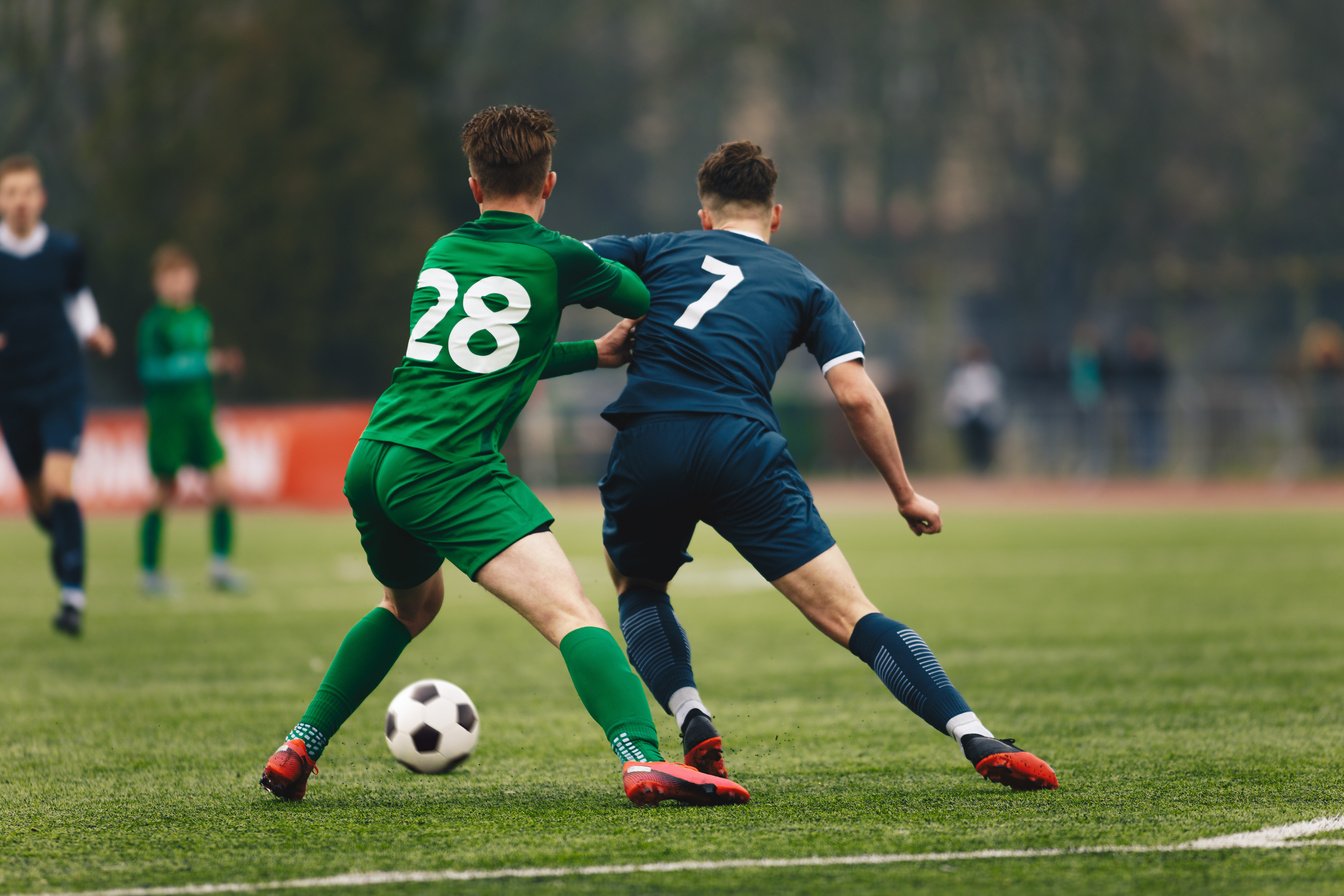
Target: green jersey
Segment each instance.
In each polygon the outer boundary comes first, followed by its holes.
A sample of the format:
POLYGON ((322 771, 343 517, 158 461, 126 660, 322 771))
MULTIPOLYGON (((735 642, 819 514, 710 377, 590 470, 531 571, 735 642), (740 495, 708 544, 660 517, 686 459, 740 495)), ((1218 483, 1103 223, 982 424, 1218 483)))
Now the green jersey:
POLYGON ((184 406, 207 407, 213 405, 213 378, 208 365, 208 355, 212 338, 212 325, 208 312, 196 305, 179 309, 160 303, 145 314, 139 325, 138 338, 139 376, 145 390, 147 407, 152 415, 162 410, 171 412, 184 406))
POLYGON ((649 292, 629 268, 601 258, 582 243, 541 226, 529 216, 511 212, 489 211, 440 239, 427 254, 411 303, 409 343, 391 384, 376 403, 363 437, 416 448, 450 460, 498 450, 540 377, 596 367, 594 343, 555 343, 561 309, 568 305, 599 306, 625 317, 640 317, 648 310, 649 292))

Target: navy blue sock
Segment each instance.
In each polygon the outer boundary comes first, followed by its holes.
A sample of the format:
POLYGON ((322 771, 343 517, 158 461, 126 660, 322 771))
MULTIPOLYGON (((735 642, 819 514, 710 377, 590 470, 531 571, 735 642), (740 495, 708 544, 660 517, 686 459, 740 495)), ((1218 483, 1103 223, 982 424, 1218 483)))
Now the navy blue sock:
POLYGON ((945 726, 950 718, 971 710, 962 695, 955 689, 933 653, 915 631, 879 613, 872 613, 862 618, 856 625, 849 641, 849 650, 870 666, 895 697, 913 712, 941 733, 947 734, 945 726))
POLYGON ((50 516, 52 537, 51 562, 54 575, 62 588, 82 589, 84 584, 85 568, 84 527, 81 511, 76 502, 70 499, 56 499, 51 502, 50 516))
POLYGON ((684 687, 695 687, 691 664, 690 646, 685 633, 674 613, 668 595, 650 590, 632 589, 620 595, 618 604, 620 627, 627 646, 627 653, 631 663, 652 694, 665 711, 670 712, 669 701, 673 693, 684 687))

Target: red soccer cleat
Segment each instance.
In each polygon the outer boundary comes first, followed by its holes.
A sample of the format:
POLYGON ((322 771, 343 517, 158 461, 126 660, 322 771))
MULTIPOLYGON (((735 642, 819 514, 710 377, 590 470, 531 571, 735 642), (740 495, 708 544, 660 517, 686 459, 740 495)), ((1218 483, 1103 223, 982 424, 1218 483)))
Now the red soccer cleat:
POLYGON ((751 797, 744 787, 726 778, 707 774, 683 764, 663 761, 651 762, 626 761, 622 770, 624 788, 628 798, 638 806, 653 805, 668 799, 673 799, 690 804, 706 806, 745 803, 751 797))
POLYGON ((1012 739, 999 740, 977 735, 967 735, 962 740, 963 751, 979 773, 988 780, 1020 791, 1058 788, 1057 776, 1048 763, 1036 756, 1015 746, 1012 739))
POLYGON ((694 768, 703 773, 727 779, 727 771, 723 761, 722 740, 718 735, 702 741, 689 749, 685 754, 684 759, 685 764, 694 768))
POLYGON ((722 739, 707 715, 699 711, 692 711, 682 732, 682 740, 685 764, 707 774, 723 778, 729 777, 723 759, 722 739))
POLYGON ((278 797, 286 800, 299 801, 304 797, 309 775, 319 773, 315 762, 309 759, 304 741, 298 738, 293 738, 285 743, 270 757, 261 776, 260 785, 278 797))

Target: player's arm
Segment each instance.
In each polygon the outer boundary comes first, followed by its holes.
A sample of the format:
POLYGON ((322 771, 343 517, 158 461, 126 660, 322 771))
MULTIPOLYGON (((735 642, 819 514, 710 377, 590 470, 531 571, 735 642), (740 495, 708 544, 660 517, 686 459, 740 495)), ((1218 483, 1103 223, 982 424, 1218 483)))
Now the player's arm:
POLYGON ((893 423, 882 395, 866 372, 861 360, 853 359, 831 366, 824 376, 857 442, 881 475, 897 502, 899 511, 915 535, 939 533, 942 527, 939 507, 935 502, 917 493, 911 484, 905 469, 893 423))
POLYGON ((600 368, 617 368, 629 362, 633 343, 633 331, 636 321, 627 319, 620 322, 599 339, 555 343, 540 376, 544 379, 600 368))
POLYGON ((594 255, 595 268, 576 291, 576 300, 585 307, 602 307, 624 318, 641 318, 648 312, 650 301, 650 292, 636 273, 622 263, 604 259, 594 255))
POLYGON ((577 245, 583 247, 582 252, 569 255, 566 273, 568 302, 576 302, 586 307, 602 307, 624 318, 639 318, 647 314, 650 298, 648 290, 637 274, 644 257, 647 241, 644 237, 612 237, 608 236, 577 245))
POLYGON ((67 297, 64 304, 66 315, 79 343, 91 349, 103 357, 111 357, 116 345, 114 334, 108 326, 101 321, 96 302, 87 281, 86 264, 82 248, 77 246, 69 258, 65 273, 65 286, 67 297))
POLYGON ((66 315, 79 343, 88 347, 103 357, 108 357, 115 351, 115 338, 109 327, 101 321, 96 302, 90 289, 84 287, 64 302, 66 315))
POLYGON ((617 269, 618 279, 614 288, 605 300, 596 303, 624 318, 631 319, 643 317, 648 312, 651 298, 648 288, 638 276, 629 268, 617 262, 607 262, 617 269))

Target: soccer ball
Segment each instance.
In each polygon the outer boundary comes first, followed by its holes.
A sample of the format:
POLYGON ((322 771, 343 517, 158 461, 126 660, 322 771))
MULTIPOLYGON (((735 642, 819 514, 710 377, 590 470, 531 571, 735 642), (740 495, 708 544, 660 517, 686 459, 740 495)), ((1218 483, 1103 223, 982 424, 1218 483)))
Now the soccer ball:
POLYGON ((436 679, 426 679, 413 683, 402 690, 392 699, 387 711, 385 731, 386 741, 394 759, 416 773, 438 774, 449 772, 468 758, 477 743, 479 731, 479 717, 472 700, 461 688, 449 682, 436 679))

